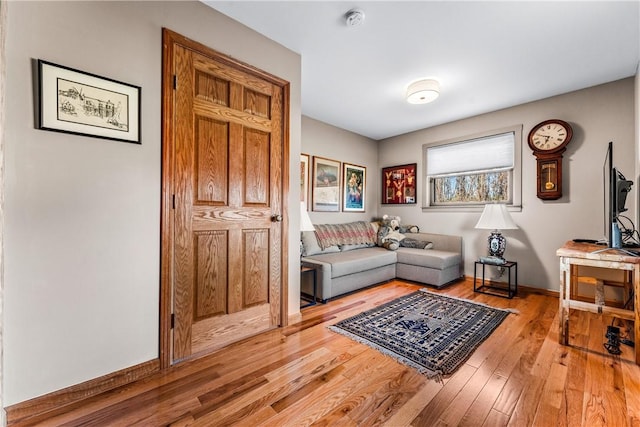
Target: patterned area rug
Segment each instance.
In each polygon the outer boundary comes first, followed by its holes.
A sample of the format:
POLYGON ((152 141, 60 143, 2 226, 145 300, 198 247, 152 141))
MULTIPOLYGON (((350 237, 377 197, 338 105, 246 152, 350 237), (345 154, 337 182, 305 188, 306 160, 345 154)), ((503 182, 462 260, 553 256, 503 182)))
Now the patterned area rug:
POLYGON ((498 309, 481 304, 424 290, 419 290, 347 319, 328 327, 332 330, 376 349, 417 370, 431 378, 439 378, 452 374, 501 323, 511 311, 498 309))

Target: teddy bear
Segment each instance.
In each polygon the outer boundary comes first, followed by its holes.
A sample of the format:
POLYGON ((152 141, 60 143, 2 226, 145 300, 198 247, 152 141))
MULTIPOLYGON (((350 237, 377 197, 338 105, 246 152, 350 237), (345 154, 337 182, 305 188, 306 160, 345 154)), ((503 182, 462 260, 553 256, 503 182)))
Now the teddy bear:
POLYGON ((400 226, 400 217, 395 216, 393 217, 385 214, 380 222, 377 237, 377 245, 393 251, 397 250, 400 245, 400 242, 406 237, 401 233, 399 232, 400 226))
POLYGON ((415 225, 401 225, 401 218, 398 216, 390 216, 385 214, 380 222, 380 225, 378 230, 377 241, 378 246, 384 247, 389 250, 395 251, 400 247, 405 247, 423 249, 429 249, 432 245, 428 242, 417 239, 407 238, 404 233, 415 233, 419 232, 419 227, 415 225))
MULTIPOLYGON (((404 234, 405 233, 418 233, 420 228, 416 225, 404 225, 400 224, 399 227, 399 232, 404 234)), ((396 217, 399 219, 400 221, 400 217, 396 217)))

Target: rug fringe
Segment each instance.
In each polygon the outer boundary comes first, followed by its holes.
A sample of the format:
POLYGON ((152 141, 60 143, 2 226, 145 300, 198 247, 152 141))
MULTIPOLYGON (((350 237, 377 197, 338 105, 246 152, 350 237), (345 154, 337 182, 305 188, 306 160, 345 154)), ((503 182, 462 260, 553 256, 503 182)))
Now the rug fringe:
POLYGON ((369 341, 333 325, 330 325, 326 327, 333 332, 343 335, 355 341, 374 349, 378 351, 387 357, 389 357, 405 365, 417 370, 420 374, 425 375, 428 379, 432 379, 444 386, 444 381, 442 371, 433 371, 411 360, 389 351, 383 347, 376 345, 369 341))
POLYGON ((514 308, 501 308, 492 306, 487 304, 472 300, 464 298, 458 297, 453 296, 442 293, 438 293, 422 288, 421 287, 420 291, 426 293, 439 296, 466 302, 497 310, 519 315, 520 311, 514 308))

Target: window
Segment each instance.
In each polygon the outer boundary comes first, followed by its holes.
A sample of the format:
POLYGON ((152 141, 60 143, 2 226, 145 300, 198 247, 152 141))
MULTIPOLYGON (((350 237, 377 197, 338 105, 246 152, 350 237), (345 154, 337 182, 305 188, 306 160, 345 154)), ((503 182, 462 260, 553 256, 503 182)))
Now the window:
POLYGON ((498 202, 519 206, 521 198, 520 190, 521 182, 521 126, 517 126, 461 139, 451 140, 425 145, 423 149, 425 160, 426 187, 425 207, 477 207, 489 202, 498 202))

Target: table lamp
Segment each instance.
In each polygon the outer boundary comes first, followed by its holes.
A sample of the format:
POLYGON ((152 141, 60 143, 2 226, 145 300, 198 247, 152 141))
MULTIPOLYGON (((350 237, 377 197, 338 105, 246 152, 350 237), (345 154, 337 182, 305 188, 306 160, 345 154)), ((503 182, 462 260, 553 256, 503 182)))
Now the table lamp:
POLYGON ((305 202, 300 202, 300 238, 301 236, 300 245, 300 249, 301 257, 303 253, 302 234, 305 231, 316 231, 312 223, 308 214, 306 204, 305 202))
POLYGON ((315 231, 315 229, 312 222, 311 221, 307 211, 306 204, 305 202, 301 202, 300 205, 300 230, 301 232, 306 231, 315 231))
POLYGON ((488 238, 488 247, 489 255, 502 259, 506 248, 506 240, 499 230, 512 229, 517 229, 518 227, 513 221, 509 213, 505 204, 486 204, 480 218, 475 227, 478 229, 488 229, 493 230, 488 238))

